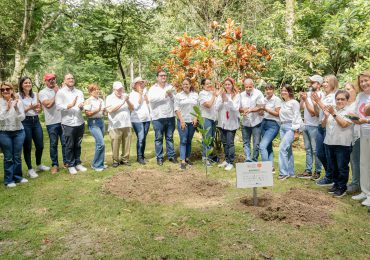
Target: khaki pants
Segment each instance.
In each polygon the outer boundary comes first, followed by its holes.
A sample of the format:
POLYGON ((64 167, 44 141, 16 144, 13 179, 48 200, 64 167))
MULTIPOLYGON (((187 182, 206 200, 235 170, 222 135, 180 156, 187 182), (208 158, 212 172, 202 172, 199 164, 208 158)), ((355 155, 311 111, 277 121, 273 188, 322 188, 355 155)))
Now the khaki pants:
POLYGON ((370 199, 370 159, 369 161, 370 155, 370 139, 366 139, 365 137, 361 137, 360 140, 360 152, 361 150, 360 157, 360 179, 361 191, 366 194, 368 199, 370 199))
POLYGON ((111 140, 113 158, 113 162, 119 163, 120 161, 127 162, 129 161, 130 148, 131 136, 131 127, 127 127, 123 128, 113 129, 109 130, 109 133, 111 140), (119 156, 119 152, 120 146, 122 143, 122 151, 121 156, 119 156))

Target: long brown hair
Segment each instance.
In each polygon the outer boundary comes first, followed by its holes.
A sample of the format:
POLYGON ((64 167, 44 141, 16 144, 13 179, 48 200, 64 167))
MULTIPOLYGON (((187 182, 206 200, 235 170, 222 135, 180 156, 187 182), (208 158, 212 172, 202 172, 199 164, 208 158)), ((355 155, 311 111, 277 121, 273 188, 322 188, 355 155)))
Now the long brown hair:
POLYGON ((190 78, 186 77, 183 81, 184 83, 184 81, 188 81, 188 82, 190 85, 190 92, 194 92, 195 91, 194 87, 190 78))
MULTIPOLYGON (((235 80, 231 77, 229 76, 225 78, 223 82, 224 85, 226 81, 229 81, 232 85, 232 98, 234 98, 238 92, 239 92, 237 88, 236 89, 235 80)), ((224 87, 224 89, 226 93, 226 89, 224 87)))
POLYGON ((324 81, 327 80, 328 84, 332 89, 332 91, 336 89, 338 89, 339 83, 337 77, 334 75, 328 75, 324 77, 324 81))
POLYGON ((357 80, 357 85, 356 83, 357 87, 358 85, 359 91, 363 91, 363 90, 360 85, 360 78, 361 76, 370 77, 370 71, 364 71, 358 75, 357 80))

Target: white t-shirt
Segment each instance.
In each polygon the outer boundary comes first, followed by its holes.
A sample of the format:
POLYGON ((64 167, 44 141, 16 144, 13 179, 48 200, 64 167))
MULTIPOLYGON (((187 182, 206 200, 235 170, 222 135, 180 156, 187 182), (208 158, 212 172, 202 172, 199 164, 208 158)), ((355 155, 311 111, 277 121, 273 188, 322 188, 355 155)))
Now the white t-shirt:
MULTIPOLYGON (((265 97, 263 101, 265 105, 265 107, 269 109, 270 110, 275 110, 275 108, 280 108, 281 106, 281 102, 282 102, 280 98, 274 95, 269 99, 268 99, 265 97)), ((267 119, 277 121, 279 124, 280 120, 279 116, 274 116, 267 112, 264 113, 264 118, 267 119)))
POLYGON ((281 123, 287 122, 291 121, 292 125, 292 130, 299 130, 301 127, 303 123, 300 112, 300 104, 294 99, 292 99, 286 102, 284 100, 281 105, 281 107, 279 115, 281 123))
POLYGON ((222 101, 222 97, 221 95, 217 97, 216 101, 215 108, 218 112, 218 127, 219 127, 225 130, 236 130, 239 128, 240 124, 239 110, 240 106, 240 94, 236 94, 233 99, 231 95, 232 94, 226 94, 228 100, 225 102, 222 101))
POLYGON ((130 94, 129 97, 130 102, 132 103, 134 108, 131 112, 131 122, 135 123, 152 121, 151 120, 149 106, 145 100, 144 96, 147 92, 146 87, 143 91, 142 99, 142 103, 140 105, 139 103, 140 93, 137 92, 133 90, 130 94))
MULTIPOLYGON (((37 93, 32 93, 34 94, 33 98, 29 97, 25 97, 23 98, 20 94, 19 97, 20 101, 22 101, 24 108, 27 109, 32 103, 33 105, 37 104, 38 100, 37 97, 37 93)), ((39 114, 34 110, 34 109, 30 109, 24 114, 27 116, 35 116, 39 114)))
MULTIPOLYGON (((45 118, 45 123, 46 125, 50 125, 54 124, 61 123, 61 112, 57 110, 55 103, 54 104, 52 107, 48 108, 47 109, 44 105, 43 107, 45 118)), ((44 89, 39 92, 39 98, 42 104, 45 100, 49 100, 55 97, 56 94, 54 90, 47 87, 44 88, 44 89)))
POLYGON ((216 98, 213 104, 210 108, 207 108, 203 106, 204 103, 210 101, 213 95, 213 93, 212 92, 204 90, 202 90, 199 94, 199 101, 202 117, 215 121, 217 118, 217 113, 215 108, 216 98))
POLYGON ((351 146, 353 141, 353 126, 352 121, 343 116, 349 113, 348 107, 344 107, 343 109, 336 111, 336 113, 337 117, 341 117, 346 120, 346 121, 351 123, 351 125, 345 128, 340 127, 332 115, 329 115, 326 126, 326 133, 324 141, 325 144, 330 145, 351 146))
MULTIPOLYGON (((309 112, 305 105, 305 103, 303 103, 304 109, 304 124, 308 126, 317 126, 320 124, 318 116, 312 116, 309 112)), ((311 97, 312 93, 311 91, 307 93, 307 101, 312 107, 313 105, 313 103, 311 97)), ((319 94, 317 95, 322 98, 324 96, 323 92, 319 91, 315 93, 319 94)))
POLYGON ((194 117, 191 113, 194 113, 193 107, 197 105, 198 103, 198 94, 195 92, 191 92, 187 94, 183 91, 175 95, 174 107, 175 111, 179 111, 181 114, 183 119, 186 123, 190 123, 194 117))
MULTIPOLYGON (((369 104, 370 104, 370 95, 362 92, 360 92, 357 97, 356 102, 356 112, 360 118, 363 118, 370 119, 370 116, 366 116, 365 113, 365 106, 369 104)), ((359 127, 361 127, 361 138, 363 138, 370 139, 370 124, 363 124, 359 127)))
POLYGON ((122 95, 122 98, 117 97, 115 93, 110 94, 106 99, 106 108, 111 107, 113 108, 119 105, 123 104, 117 111, 110 113, 108 113, 108 131, 112 129, 116 129, 120 128, 131 127, 130 112, 127 102, 123 99, 126 95, 122 95))
POLYGON ((101 110, 90 117, 88 118, 103 118, 104 116, 103 112, 104 106, 105 108, 104 101, 100 98, 96 98, 92 96, 91 96, 85 101, 84 106, 84 110, 87 111, 95 111, 98 109, 99 109, 101 103, 101 110))
MULTIPOLYGON (((265 103, 263 103, 264 97, 261 91, 257 89, 254 88, 249 94, 244 91, 240 93, 240 98, 241 102, 240 107, 243 108, 250 108, 250 109, 254 108, 258 105, 261 105, 265 103)), ((253 127, 261 123, 264 117, 260 115, 259 112, 252 112, 242 117, 242 125, 244 126, 253 127)))
POLYGON ((164 88, 163 88, 157 84, 155 84, 149 89, 148 94, 148 98, 151 110, 150 109, 151 113, 152 120, 155 120, 163 118, 170 118, 175 116, 174 113, 174 97, 176 93, 176 92, 175 88, 171 85, 170 84, 166 84, 164 88), (166 93, 167 91, 172 92, 172 97, 167 96, 166 93))

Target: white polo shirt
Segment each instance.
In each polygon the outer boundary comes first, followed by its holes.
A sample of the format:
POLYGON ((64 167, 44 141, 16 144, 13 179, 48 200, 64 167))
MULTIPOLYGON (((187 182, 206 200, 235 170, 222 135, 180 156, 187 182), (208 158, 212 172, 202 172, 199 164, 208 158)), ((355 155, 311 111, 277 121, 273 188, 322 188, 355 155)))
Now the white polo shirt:
MULTIPOLYGON (((251 92, 252 93, 248 93, 245 91, 241 92, 240 95, 241 104, 240 105, 241 108, 247 108, 251 109, 256 107, 258 105, 262 105, 264 97, 261 91, 257 89, 254 88, 251 92)), ((252 112, 242 116, 242 125, 244 126, 253 127, 261 123, 264 117, 260 115, 259 112, 252 112)))
POLYGON ((212 106, 209 108, 204 107, 203 103, 210 101, 213 96, 213 93, 209 91, 203 90, 199 93, 199 101, 202 117, 215 121, 217 118, 217 113, 215 108, 216 98, 212 106))
MULTIPOLYGON (((43 107, 45 118, 45 123, 46 125, 50 125, 54 124, 61 123, 61 112, 57 110, 56 104, 54 103, 53 107, 47 108, 44 105, 43 107)), ((55 97, 57 95, 56 94, 54 90, 47 87, 44 88, 44 89, 39 92, 39 98, 42 104, 45 100, 49 100, 55 97)))
POLYGON ((351 125, 345 128, 341 127, 336 121, 332 115, 329 115, 326 126, 326 133, 324 141, 325 144, 330 145, 350 146, 352 145, 353 137, 353 126, 352 121, 343 116, 347 115, 349 111, 349 107, 348 106, 335 112, 336 113, 337 117, 341 117, 346 121, 351 123, 351 125))
POLYGON ((124 93, 121 98, 117 97, 115 93, 110 94, 112 95, 107 96, 106 101, 106 107, 115 107, 121 104, 123 104, 117 111, 110 113, 108 113, 108 131, 114 129, 122 128, 131 127, 130 112, 127 102, 123 99, 126 95, 124 93))
POLYGON ((152 120, 155 120, 163 118, 170 118, 175 116, 174 111, 174 97, 176 93, 176 92, 175 88, 171 85, 170 84, 166 84, 164 88, 163 88, 157 84, 154 84, 149 90, 147 95, 149 101, 152 120), (173 95, 173 97, 169 98, 171 97, 166 96, 166 91, 171 91, 173 95))
POLYGON ((195 117, 190 113, 194 113, 193 107, 197 105, 198 103, 198 94, 195 92, 191 92, 187 94, 183 91, 177 94, 176 93, 174 104, 174 110, 180 112, 184 121, 184 122, 189 123, 193 121, 191 120, 195 117))
POLYGON ((56 99, 55 100, 57 109, 61 112, 61 124, 73 127, 82 125, 84 123, 84 119, 82 115, 82 110, 77 106, 84 102, 84 97, 82 92, 74 87, 71 89, 65 86, 59 90, 56 95, 56 99), (71 108, 67 110, 67 106, 73 102, 77 96, 76 104, 71 108))

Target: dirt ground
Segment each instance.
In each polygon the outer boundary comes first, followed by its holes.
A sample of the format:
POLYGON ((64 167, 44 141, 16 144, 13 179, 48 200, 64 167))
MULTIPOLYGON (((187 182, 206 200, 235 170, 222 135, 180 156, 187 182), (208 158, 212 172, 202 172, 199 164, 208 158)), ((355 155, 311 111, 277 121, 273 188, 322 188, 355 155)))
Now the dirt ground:
MULTIPOLYGON (((136 171, 121 173, 115 176, 108 182, 104 186, 104 190, 128 201, 138 201, 144 203, 177 204, 192 208, 204 208, 217 206, 225 204, 225 198, 226 188, 232 184, 222 181, 209 179, 205 177, 204 173, 196 172, 189 170, 185 172, 170 171, 166 172, 160 172, 156 170, 136 170, 136 171)), ((325 193, 314 190, 298 188, 293 188, 285 193, 274 193, 267 191, 259 194, 259 203, 257 207, 253 206, 252 195, 247 196, 235 199, 235 202, 230 205, 233 210, 249 212, 266 221, 270 221, 288 223, 297 226, 309 224, 327 224, 331 222, 330 214, 337 204, 336 200, 325 193)))

